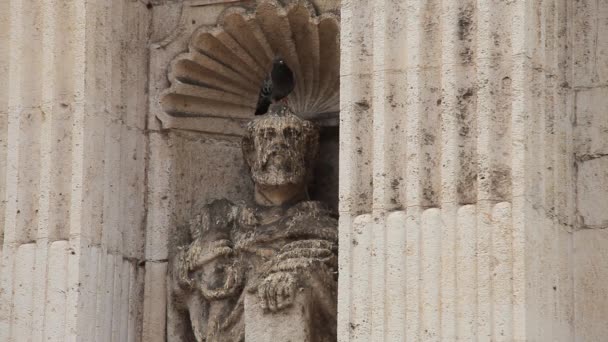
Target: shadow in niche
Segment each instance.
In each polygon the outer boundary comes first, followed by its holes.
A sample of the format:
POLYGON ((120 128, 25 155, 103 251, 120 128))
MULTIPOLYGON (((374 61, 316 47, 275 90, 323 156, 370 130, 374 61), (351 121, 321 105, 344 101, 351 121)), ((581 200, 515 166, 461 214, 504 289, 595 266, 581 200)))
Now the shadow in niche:
POLYGON ((312 200, 321 201, 328 205, 333 212, 337 215, 338 211, 339 161, 339 128, 334 126, 326 127, 320 127, 319 157, 315 166, 313 179, 309 187, 309 194, 312 200))

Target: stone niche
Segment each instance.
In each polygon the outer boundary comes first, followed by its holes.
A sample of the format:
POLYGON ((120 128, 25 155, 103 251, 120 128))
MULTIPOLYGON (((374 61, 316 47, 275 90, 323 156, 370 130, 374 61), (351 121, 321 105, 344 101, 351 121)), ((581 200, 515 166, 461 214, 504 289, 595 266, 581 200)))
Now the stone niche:
MULTIPOLYGON (((151 197, 146 252, 148 259, 169 260, 164 276, 167 283, 167 341, 196 341, 202 338, 182 297, 175 296, 176 262, 197 238, 192 222, 208 211, 208 204, 230 203, 243 210, 238 203, 253 203, 256 187, 243 156, 241 143, 254 112, 260 86, 269 69, 273 56, 282 55, 296 76, 296 86, 289 99, 290 109, 295 116, 313 124, 317 128, 319 153, 315 163, 307 172, 311 174, 307 195, 310 201, 326 203, 328 216, 334 219, 338 200, 339 48, 339 1, 193 1, 157 3, 154 7, 150 71, 150 96, 151 164, 156 166, 150 170, 151 197)), ((268 310, 256 305, 260 311, 244 310, 245 319, 258 319, 256 326, 264 325, 273 326, 274 331, 281 331, 286 325, 315 340, 321 337, 311 335, 310 324, 293 325, 292 313, 286 311, 273 317, 263 314, 268 310)), ((308 300, 316 295, 313 287, 303 287, 291 305, 301 318, 315 313, 308 300)), ((262 332, 249 331, 247 341, 263 340, 262 332)), ((222 246, 202 246, 202 252, 216 250, 223 257, 222 246)), ((149 303, 146 310, 153 310, 154 303, 149 303)), ((229 266, 221 267, 214 264, 216 268, 231 270, 229 266)), ((336 246, 326 246, 333 254, 336 246)))

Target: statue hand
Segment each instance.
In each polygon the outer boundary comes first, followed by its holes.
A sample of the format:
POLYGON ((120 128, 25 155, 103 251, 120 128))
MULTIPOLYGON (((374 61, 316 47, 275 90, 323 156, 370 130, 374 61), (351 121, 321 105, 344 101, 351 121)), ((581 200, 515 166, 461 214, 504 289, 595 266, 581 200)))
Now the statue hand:
POLYGON ((258 288, 258 296, 264 310, 268 310, 274 312, 281 310, 293 304, 297 283, 296 277, 293 273, 285 272, 277 272, 271 274, 264 279, 258 288))
POLYGON ((189 271, 197 270, 219 256, 229 256, 233 253, 232 242, 226 239, 222 239, 220 240, 207 242, 198 240, 192 243, 186 252, 184 259, 187 265, 189 271))
POLYGON ((265 310, 273 311, 277 311, 289 306, 293 303, 295 292, 301 276, 307 277, 306 274, 313 272, 318 275, 322 275, 328 279, 332 278, 332 271, 337 270, 337 247, 334 243, 324 240, 303 240, 290 243, 284 246, 271 262, 271 266, 266 275, 258 287, 258 295, 265 310))
POLYGON ((324 268, 337 269, 337 256, 335 244, 324 240, 304 240, 292 242, 286 245, 282 248, 277 256, 276 261, 270 272, 293 271, 314 268, 324 268))

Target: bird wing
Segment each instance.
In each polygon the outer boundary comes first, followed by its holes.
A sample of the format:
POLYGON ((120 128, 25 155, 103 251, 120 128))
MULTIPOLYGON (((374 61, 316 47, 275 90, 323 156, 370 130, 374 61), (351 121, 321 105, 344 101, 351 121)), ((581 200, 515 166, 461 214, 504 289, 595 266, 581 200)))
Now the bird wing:
POLYGON ((255 115, 259 115, 267 113, 269 107, 271 103, 271 98, 273 86, 272 80, 269 75, 263 82, 259 95, 255 115))

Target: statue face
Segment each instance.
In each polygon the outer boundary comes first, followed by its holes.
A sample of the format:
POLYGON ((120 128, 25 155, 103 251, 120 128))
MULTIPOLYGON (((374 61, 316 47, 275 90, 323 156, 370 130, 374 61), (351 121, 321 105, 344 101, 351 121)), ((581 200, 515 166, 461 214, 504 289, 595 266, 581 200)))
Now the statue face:
POLYGON ((292 184, 306 184, 318 150, 318 133, 314 126, 309 122, 292 115, 280 116, 270 115, 261 118, 255 119, 249 127, 248 134, 243 141, 243 152, 252 174, 253 179, 256 184, 274 186, 292 184))

